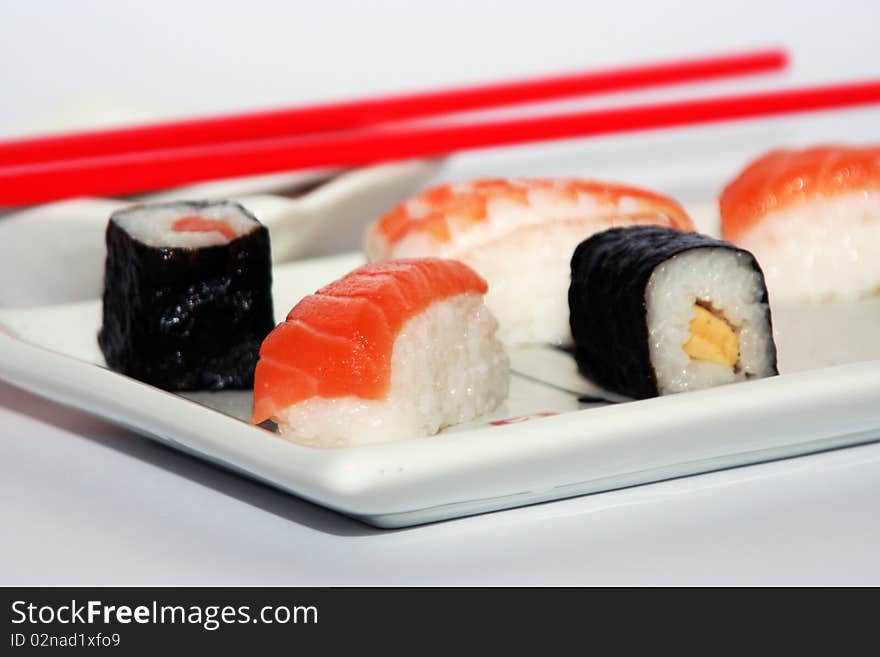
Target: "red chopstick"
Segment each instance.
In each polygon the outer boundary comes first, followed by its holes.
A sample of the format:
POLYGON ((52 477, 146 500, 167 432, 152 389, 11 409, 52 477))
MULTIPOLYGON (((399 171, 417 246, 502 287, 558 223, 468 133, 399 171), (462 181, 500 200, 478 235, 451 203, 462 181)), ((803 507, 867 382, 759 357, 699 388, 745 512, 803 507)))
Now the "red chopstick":
POLYGON ((469 149, 687 125, 870 104, 880 102, 880 79, 862 82, 690 100, 501 121, 433 126, 394 126, 379 130, 336 133, 176 149, 0 168, 0 205, 31 204, 80 195, 108 195, 154 190, 198 181, 305 168, 358 165, 417 157, 435 156, 469 149))
POLYGON ((386 122, 605 92, 619 91, 780 70, 787 64, 786 52, 780 49, 768 49, 736 54, 689 59, 538 79, 502 83, 320 105, 88 132, 17 140, 0 143, 0 166, 135 152, 139 151, 282 137, 360 128, 386 122))

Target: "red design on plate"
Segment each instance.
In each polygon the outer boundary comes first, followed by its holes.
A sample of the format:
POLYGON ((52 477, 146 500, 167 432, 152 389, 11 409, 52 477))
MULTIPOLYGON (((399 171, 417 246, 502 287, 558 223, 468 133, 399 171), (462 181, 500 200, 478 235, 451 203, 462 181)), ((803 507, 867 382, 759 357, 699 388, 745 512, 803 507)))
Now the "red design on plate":
POLYGON ((490 422, 490 426, 500 426, 525 422, 532 419, 548 417, 557 415, 560 413, 549 411, 547 412, 543 412, 522 416, 507 418, 490 422))

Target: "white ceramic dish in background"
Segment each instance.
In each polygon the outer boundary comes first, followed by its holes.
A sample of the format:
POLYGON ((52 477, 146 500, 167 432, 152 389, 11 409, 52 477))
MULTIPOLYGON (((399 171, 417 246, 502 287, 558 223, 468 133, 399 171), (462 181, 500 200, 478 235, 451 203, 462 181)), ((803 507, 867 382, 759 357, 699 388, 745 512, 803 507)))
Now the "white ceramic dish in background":
POLYGON ((33 207, 0 217, 0 280, 22 282, 0 286, 0 307, 40 306, 96 298, 101 294, 105 252, 104 235, 108 218, 113 211, 130 203, 152 200, 231 198, 245 204, 270 230, 273 262, 285 262, 308 254, 317 255, 357 248, 366 225, 425 184, 440 166, 440 160, 417 160, 355 169, 339 173, 305 194, 292 198, 267 192, 283 190, 327 176, 328 172, 282 174, 207 183, 141 197, 136 200, 82 198, 33 207))
MULTIPOLYGON (((782 376, 701 391, 614 405, 579 406, 578 395, 587 391, 568 356, 558 351, 531 350, 512 352, 514 371, 510 399, 494 414, 437 436, 368 447, 326 450, 298 446, 241 420, 251 411, 249 392, 195 393, 189 399, 154 388, 99 366, 103 362, 95 340, 100 322, 99 300, 74 304, 0 311, 0 378, 54 400, 78 407, 205 459, 380 527, 404 526, 582 494, 877 440, 880 434, 880 345, 875 337, 880 320, 880 301, 818 309, 774 309, 782 376)), ((277 316, 282 316, 299 298, 361 263, 362 255, 352 254, 276 266, 274 289, 277 316)))

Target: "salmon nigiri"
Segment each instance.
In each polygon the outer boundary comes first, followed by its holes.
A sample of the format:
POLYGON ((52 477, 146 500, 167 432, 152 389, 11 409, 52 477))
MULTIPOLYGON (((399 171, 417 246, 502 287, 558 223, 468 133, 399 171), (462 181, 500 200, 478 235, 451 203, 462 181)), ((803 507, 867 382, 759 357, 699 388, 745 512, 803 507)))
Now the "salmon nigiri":
POLYGON ((301 443, 323 446, 359 445, 435 433, 441 428, 475 418, 497 406, 508 395, 509 361, 495 334, 497 322, 482 302, 487 283, 469 267, 457 261, 428 258, 385 262, 361 267, 301 300, 263 342, 255 372, 253 423, 274 419, 283 434, 301 443))
POLYGON ((720 199, 723 237, 753 253, 763 269, 772 301, 777 302, 813 302, 834 299, 854 299, 876 292, 880 286, 880 146, 861 147, 833 145, 799 150, 774 150, 748 165, 724 190, 720 199))
POLYGON ((623 185, 579 179, 483 179, 435 187, 396 207, 369 228, 364 239, 367 256, 372 262, 391 258, 433 256, 454 258, 463 261, 487 279, 490 288, 485 302, 499 320, 501 339, 508 343, 571 343, 567 296, 572 255, 577 244, 597 232, 618 226, 652 224, 693 231, 692 221, 676 201, 649 191, 623 185))

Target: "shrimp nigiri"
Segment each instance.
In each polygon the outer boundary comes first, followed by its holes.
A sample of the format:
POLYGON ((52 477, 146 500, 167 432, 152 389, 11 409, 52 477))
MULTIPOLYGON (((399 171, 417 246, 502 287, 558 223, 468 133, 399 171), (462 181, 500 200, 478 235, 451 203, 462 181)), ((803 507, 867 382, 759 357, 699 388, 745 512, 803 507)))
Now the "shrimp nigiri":
POLYGON ((500 322, 499 334, 505 343, 571 343, 567 297, 571 257, 577 244, 595 233, 616 226, 654 224, 692 231, 692 221, 677 202, 655 193, 622 185, 575 179, 487 179, 440 186, 430 189, 395 208, 368 228, 365 238, 366 256, 372 261, 404 257, 434 256, 459 259, 472 267, 490 283, 486 303, 500 322))

